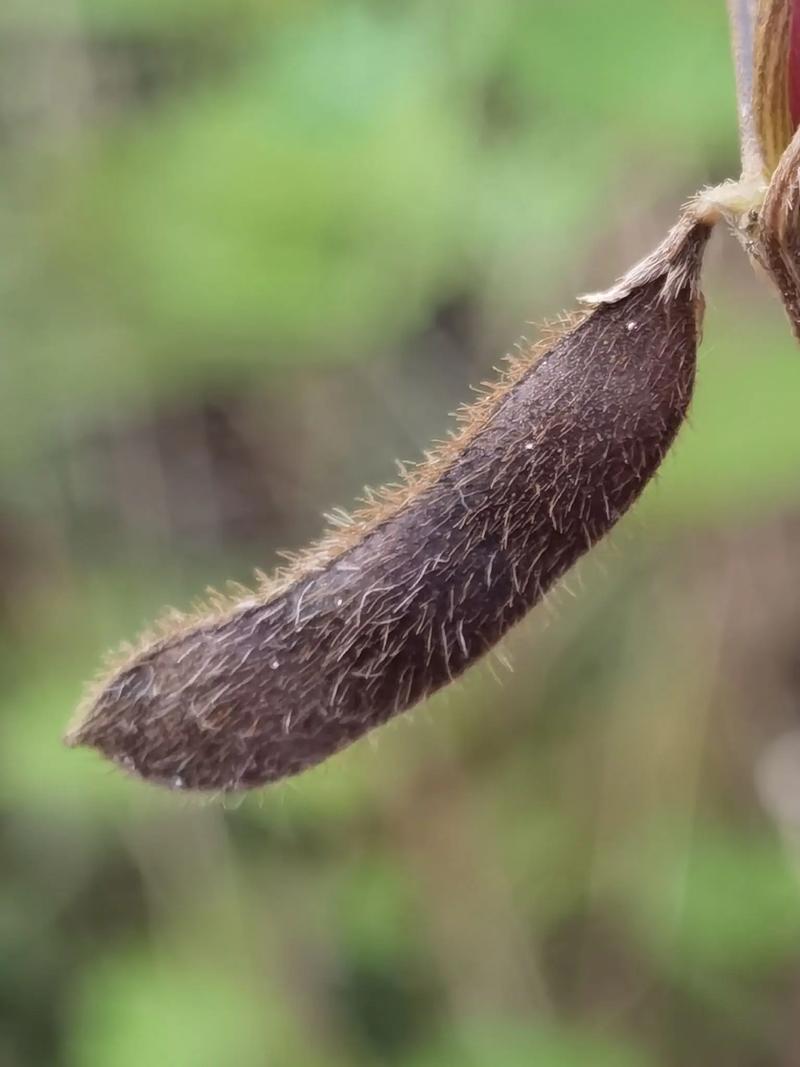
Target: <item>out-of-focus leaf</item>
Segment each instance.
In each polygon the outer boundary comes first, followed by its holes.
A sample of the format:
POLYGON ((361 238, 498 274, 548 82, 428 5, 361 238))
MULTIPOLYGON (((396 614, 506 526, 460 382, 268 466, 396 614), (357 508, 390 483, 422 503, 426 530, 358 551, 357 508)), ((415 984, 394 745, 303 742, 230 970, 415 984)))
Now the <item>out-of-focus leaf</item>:
POLYGON ((647 144, 681 143, 686 152, 711 140, 718 149, 735 151, 735 128, 719 119, 733 108, 728 55, 719 44, 728 37, 724 4, 696 4, 689 0, 653 6, 633 0, 617 0, 612 17, 610 8, 593 0, 572 0, 553 9, 553 17, 544 18, 538 4, 520 5, 508 67, 509 77, 521 93, 537 100, 540 108, 551 110, 554 115, 566 115, 576 127, 603 125, 623 137, 630 151, 647 144), (603 70, 602 78, 575 76, 578 71, 603 70), (664 55, 680 56, 680 63, 664 64, 664 55))
POLYGON ((0 15, 0 27, 55 32, 66 30, 73 32, 79 28, 88 28, 99 31, 128 32, 185 30, 205 24, 212 18, 246 19, 256 11, 278 5, 279 0, 266 0, 260 5, 254 0, 77 0, 73 3, 66 3, 61 0, 5 0, 0 15))
POLYGON ((499 1067, 532 1067, 539 1064, 549 1067, 651 1067, 655 1062, 644 1049, 575 1028, 542 1022, 528 1026, 472 1023, 435 1049, 403 1061, 403 1067, 451 1067, 455 1063, 468 1067, 483 1067, 487 1064, 495 1064, 499 1067))
POLYGON ((420 321, 432 288, 450 271, 459 228, 466 216, 463 196, 474 165, 464 130, 436 91, 436 59, 410 32, 390 33, 352 11, 330 15, 310 32, 277 39, 272 56, 241 81, 189 100, 185 108, 167 109, 104 143, 92 174, 83 176, 83 207, 72 218, 68 247, 81 264, 95 263, 107 277, 106 295, 139 323, 151 347, 191 361, 192 374, 202 374, 204 364, 237 358, 251 364, 353 354, 420 321))
POLYGON ((795 956, 800 936, 800 883, 777 839, 764 835, 702 823, 695 826, 685 855, 676 856, 671 848, 660 849, 658 827, 652 831, 652 852, 639 856, 641 887, 639 924, 641 936, 669 970, 690 975, 697 973, 726 974, 732 977, 755 976, 795 956))
POLYGON ((312 1063, 302 1041, 271 996, 260 1002, 252 984, 226 976, 223 970, 166 957, 161 958, 134 951, 99 961, 86 972, 78 992, 71 1021, 70 1067, 139 1067, 143 1064, 169 1064, 173 1067, 216 1067, 227 1062, 242 1067, 261 1067, 265 1062, 312 1063))

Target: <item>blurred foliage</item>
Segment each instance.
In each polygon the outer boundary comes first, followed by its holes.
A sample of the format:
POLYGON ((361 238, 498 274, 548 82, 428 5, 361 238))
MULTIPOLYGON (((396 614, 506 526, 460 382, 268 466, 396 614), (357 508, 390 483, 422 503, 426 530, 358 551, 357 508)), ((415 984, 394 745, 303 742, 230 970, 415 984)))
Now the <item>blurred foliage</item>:
POLYGON ((320 513, 391 474, 394 455, 414 459, 530 319, 540 321, 615 276, 658 239, 687 193, 736 172, 735 116, 723 1, 341 0, 5 0, 0 10, 0 398, 0 1066, 327 1065, 620 1067, 799 1064, 800 900, 796 767, 784 773, 797 729, 800 560, 800 361, 780 312, 731 243, 716 239, 709 264, 707 329, 692 424, 634 518, 505 644, 516 673, 497 662, 319 770, 242 802, 193 803, 149 790, 59 743, 70 709, 104 649, 129 636, 165 602, 185 604, 209 582, 242 577, 318 530, 320 513))

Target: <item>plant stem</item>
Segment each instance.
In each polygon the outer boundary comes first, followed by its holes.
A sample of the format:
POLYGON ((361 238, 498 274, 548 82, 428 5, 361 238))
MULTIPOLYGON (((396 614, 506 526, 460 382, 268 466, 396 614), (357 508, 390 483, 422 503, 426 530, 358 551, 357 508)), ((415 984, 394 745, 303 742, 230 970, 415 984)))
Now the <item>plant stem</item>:
POLYGON ((742 166, 742 177, 747 180, 761 178, 766 170, 755 126, 753 102, 755 29, 758 13, 758 0, 727 0, 730 21, 736 78, 742 166))

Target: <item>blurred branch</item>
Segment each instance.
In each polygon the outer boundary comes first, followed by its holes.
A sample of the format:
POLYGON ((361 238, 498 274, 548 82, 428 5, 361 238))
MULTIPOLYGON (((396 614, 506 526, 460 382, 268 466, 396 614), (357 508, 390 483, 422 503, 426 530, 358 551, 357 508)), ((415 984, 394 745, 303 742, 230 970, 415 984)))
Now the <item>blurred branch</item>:
POLYGON ((755 125, 753 102, 755 31, 758 14, 758 0, 727 0, 729 13, 736 78, 742 167, 742 178, 747 179, 760 178, 764 171, 764 164, 755 125))

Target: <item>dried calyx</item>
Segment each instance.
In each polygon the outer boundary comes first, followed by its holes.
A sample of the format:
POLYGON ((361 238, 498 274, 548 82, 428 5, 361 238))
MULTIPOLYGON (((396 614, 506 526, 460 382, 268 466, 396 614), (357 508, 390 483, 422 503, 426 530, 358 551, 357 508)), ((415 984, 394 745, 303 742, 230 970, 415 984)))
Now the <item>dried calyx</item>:
POLYGON ((91 689, 68 741, 91 746, 133 774, 175 788, 220 791, 252 788, 313 766, 448 683, 481 658, 638 499, 680 429, 690 403, 702 311, 699 283, 702 254, 712 225, 724 218, 777 285, 794 328, 800 337, 800 134, 792 136, 800 117, 800 0, 729 0, 735 47, 742 151, 742 178, 695 196, 663 243, 610 289, 585 299, 587 309, 519 358, 484 397, 463 412, 461 430, 435 451, 402 484, 374 495, 343 529, 333 530, 277 579, 190 618, 174 618, 123 654, 91 689))
POLYGON ((784 153, 767 190, 754 230, 752 254, 766 270, 777 288, 796 338, 800 341, 800 132, 797 132, 784 153))
POLYGON ((800 0, 729 0, 736 66, 742 152, 742 179, 704 192, 697 200, 709 211, 716 211, 729 222, 754 262, 764 269, 778 290, 796 337, 800 338, 800 285, 798 223, 798 188, 800 184, 800 143, 797 132, 800 121, 800 0))

